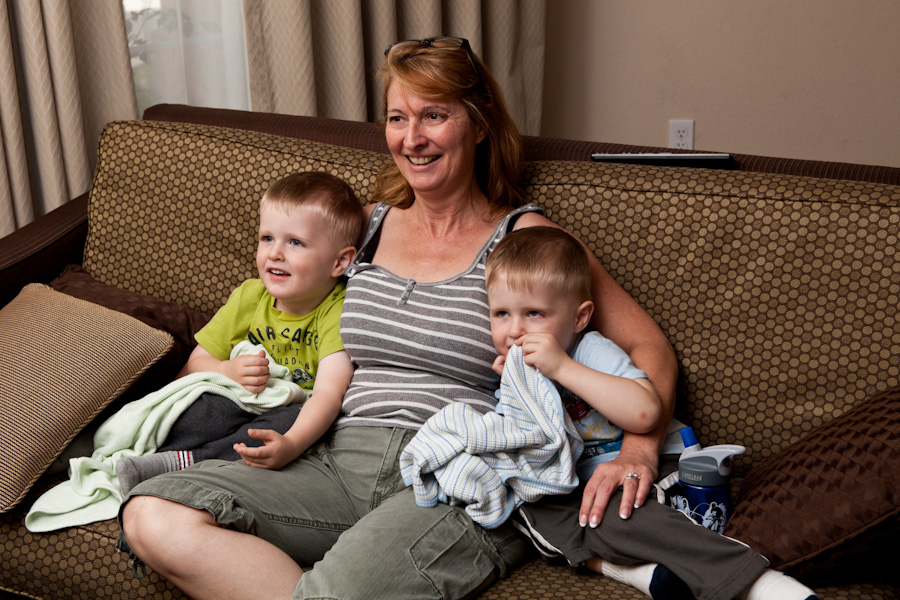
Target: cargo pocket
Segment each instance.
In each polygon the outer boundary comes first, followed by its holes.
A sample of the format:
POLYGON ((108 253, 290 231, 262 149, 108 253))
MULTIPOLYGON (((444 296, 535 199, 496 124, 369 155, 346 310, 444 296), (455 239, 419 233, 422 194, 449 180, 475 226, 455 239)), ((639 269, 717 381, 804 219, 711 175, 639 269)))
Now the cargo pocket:
POLYGON ((419 573, 432 585, 439 599, 461 598, 484 586, 496 574, 496 566, 483 546, 484 541, 474 530, 475 524, 455 512, 449 512, 420 537, 410 548, 410 556, 419 573))

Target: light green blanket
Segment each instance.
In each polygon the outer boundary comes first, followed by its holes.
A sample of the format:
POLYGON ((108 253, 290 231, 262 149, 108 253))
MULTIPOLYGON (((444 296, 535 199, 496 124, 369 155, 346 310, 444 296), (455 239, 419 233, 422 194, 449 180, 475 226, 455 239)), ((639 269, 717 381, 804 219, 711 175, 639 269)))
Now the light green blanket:
MULTIPOLYGON (((277 364, 269 357, 270 378, 264 391, 253 394, 226 376, 213 372, 194 373, 178 379, 156 392, 128 404, 101 425, 94 436, 94 451, 91 456, 70 459, 69 479, 44 493, 32 506, 25 520, 26 528, 33 532, 43 532, 115 518, 123 496, 115 471, 115 462, 122 457, 151 454, 163 443, 176 420, 202 394, 208 392, 229 398, 243 409, 257 414, 305 399, 305 392, 292 381, 290 369, 277 364)), ((257 353, 264 348, 245 341, 237 344, 230 357, 257 353)))

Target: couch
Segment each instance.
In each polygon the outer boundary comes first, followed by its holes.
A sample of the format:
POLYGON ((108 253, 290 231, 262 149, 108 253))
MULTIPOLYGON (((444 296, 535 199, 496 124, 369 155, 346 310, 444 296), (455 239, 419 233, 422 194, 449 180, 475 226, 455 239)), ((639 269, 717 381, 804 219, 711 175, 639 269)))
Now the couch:
MULTIPOLYGON (((526 136, 526 193, 555 221, 582 238, 627 291, 654 317, 672 342, 680 366, 677 417, 692 426, 702 444, 739 443, 748 449, 734 464, 735 509, 726 534, 738 537, 817 590, 822 600, 900 598, 895 562, 900 506, 900 321, 900 169, 739 155, 721 169, 591 162, 591 152, 640 152, 660 149, 526 136)), ((141 120, 110 123, 101 133, 92 190, 0 241, 0 334, 4 343, 0 369, 0 592, 10 598, 181 598, 179 590, 153 572, 136 579, 125 554, 116 552, 117 523, 112 519, 45 533, 28 532, 23 518, 36 498, 66 478, 67 458, 91 453, 93 431, 108 415, 171 380, 193 346, 192 334, 223 304, 230 290, 252 274, 258 199, 270 181, 293 170, 324 169, 347 179, 363 198, 370 197, 377 169, 389 159, 381 133, 374 124, 160 104, 147 110, 141 120)), ((644 598, 641 594, 614 581, 536 559, 480 593, 484 599, 644 598)))

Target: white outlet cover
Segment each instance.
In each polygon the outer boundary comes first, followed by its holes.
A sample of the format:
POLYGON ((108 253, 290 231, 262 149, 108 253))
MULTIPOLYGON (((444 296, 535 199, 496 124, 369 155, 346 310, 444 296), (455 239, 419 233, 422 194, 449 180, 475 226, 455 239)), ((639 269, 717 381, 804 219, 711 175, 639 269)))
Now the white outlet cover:
POLYGON ((688 149, 694 149, 694 120, 669 120, 669 148, 688 149))

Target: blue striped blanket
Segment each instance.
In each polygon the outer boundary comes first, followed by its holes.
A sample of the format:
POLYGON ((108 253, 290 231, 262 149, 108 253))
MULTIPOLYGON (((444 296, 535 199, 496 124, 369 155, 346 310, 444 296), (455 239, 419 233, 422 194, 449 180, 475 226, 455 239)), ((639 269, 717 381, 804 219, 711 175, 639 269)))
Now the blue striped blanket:
POLYGON ((463 403, 450 404, 428 419, 401 454, 400 465, 404 483, 413 486, 418 506, 431 507, 440 502, 463 506, 473 520, 487 528, 495 528, 502 524, 520 504, 536 500, 544 495, 569 493, 578 486, 575 464, 583 449, 583 442, 562 406, 560 396, 553 383, 536 369, 525 364, 520 347, 514 346, 510 350, 501 380, 499 400, 494 413, 481 414, 463 403))

